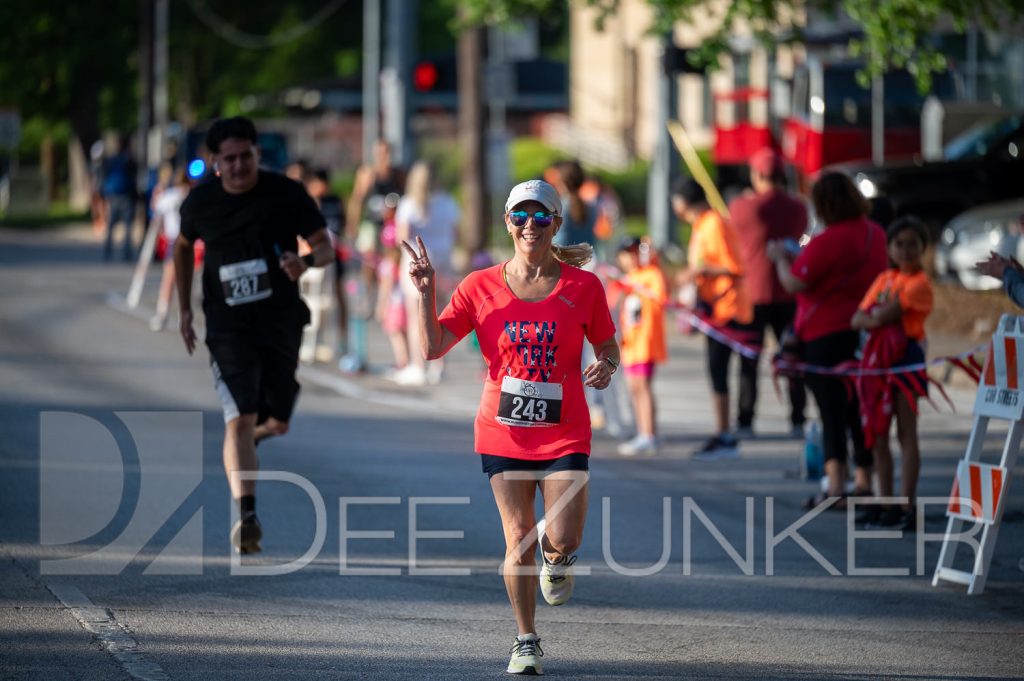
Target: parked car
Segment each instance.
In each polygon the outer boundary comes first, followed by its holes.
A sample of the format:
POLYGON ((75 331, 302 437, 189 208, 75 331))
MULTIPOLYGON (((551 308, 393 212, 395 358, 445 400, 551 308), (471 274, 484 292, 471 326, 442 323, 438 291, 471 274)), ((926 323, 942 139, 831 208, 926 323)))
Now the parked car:
POLYGON ((956 137, 945 146, 942 161, 926 162, 918 156, 889 160, 879 167, 868 163, 839 164, 831 167, 849 174, 866 197, 887 196, 892 203, 896 215, 916 214, 931 225, 936 236, 943 225, 965 210, 982 204, 1024 197, 1024 112, 979 122, 956 137))
POLYGON ((938 276, 957 280, 967 288, 973 290, 983 290, 999 288, 1000 282, 994 278, 981 275, 974 270, 975 263, 988 259, 990 250, 1024 262, 1024 239, 1021 234, 1024 229, 1024 198, 981 205, 957 216, 943 228, 935 253, 935 268, 938 276))

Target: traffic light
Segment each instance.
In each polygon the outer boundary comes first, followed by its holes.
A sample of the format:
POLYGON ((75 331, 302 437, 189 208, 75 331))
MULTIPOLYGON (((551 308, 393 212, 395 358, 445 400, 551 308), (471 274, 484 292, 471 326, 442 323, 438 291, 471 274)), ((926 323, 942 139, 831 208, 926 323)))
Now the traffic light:
POLYGON ((424 58, 414 65, 412 75, 412 85, 417 92, 424 93, 454 93, 457 89, 457 78, 455 58, 454 52, 424 58))
POLYGON ((416 90, 420 92, 425 92, 433 90, 437 83, 439 75, 437 67, 434 62, 421 62, 415 66, 413 73, 413 83, 416 90))

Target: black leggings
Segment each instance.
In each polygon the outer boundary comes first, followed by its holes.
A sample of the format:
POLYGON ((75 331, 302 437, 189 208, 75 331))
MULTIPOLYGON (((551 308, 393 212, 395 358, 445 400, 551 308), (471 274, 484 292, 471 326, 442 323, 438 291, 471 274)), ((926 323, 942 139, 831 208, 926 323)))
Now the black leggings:
MULTIPOLYGON (((754 305, 753 339, 759 347, 763 344, 766 330, 770 327, 777 342, 781 343, 783 332, 792 324, 796 307, 795 302, 754 305)), ((738 427, 752 427, 755 414, 758 386, 758 360, 741 356, 738 404, 738 427)), ((790 421, 793 426, 802 426, 805 420, 806 394, 804 382, 801 377, 787 378, 790 409, 790 421)))
MULTIPOLYGON (((727 345, 716 340, 710 336, 707 336, 707 367, 713 392, 722 395, 728 395, 728 371, 730 360, 733 350, 727 345)), ((733 327, 733 322, 728 325, 733 327)))
MULTIPOLYGON (((846 464, 848 455, 847 446, 847 431, 853 442, 854 451, 853 458, 857 467, 870 467, 873 462, 872 454, 865 446, 860 420, 859 403, 852 385, 836 377, 808 373, 805 379, 806 385, 813 395, 818 407, 822 422, 822 437, 825 460, 838 460, 846 464)), ((829 367, 854 358, 859 341, 859 334, 851 330, 832 334, 804 343, 804 361, 809 364, 829 367)))

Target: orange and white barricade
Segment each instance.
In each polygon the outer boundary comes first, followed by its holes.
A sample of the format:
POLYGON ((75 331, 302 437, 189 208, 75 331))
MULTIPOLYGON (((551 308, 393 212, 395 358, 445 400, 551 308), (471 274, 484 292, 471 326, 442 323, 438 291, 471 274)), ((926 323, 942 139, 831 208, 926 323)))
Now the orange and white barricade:
POLYGON ((967 585, 969 595, 979 594, 983 591, 999 528, 1010 475, 1016 462, 1024 430, 1024 317, 1003 314, 989 347, 974 407, 975 420, 964 457, 959 463, 947 509, 948 524, 932 585, 945 581, 967 585), (980 523, 984 525, 976 553, 973 568, 970 572, 952 568, 964 523, 980 523), (993 418, 1010 422, 999 465, 979 463, 989 422, 993 418))

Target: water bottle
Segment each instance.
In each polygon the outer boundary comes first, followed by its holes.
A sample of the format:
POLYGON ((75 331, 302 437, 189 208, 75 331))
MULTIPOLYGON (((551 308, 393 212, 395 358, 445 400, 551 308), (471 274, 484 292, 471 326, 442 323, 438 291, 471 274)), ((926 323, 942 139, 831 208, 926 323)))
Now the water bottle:
POLYGON ((816 481, 822 478, 824 462, 821 427, 819 421, 811 421, 806 430, 803 456, 801 460, 801 475, 804 480, 816 481))

